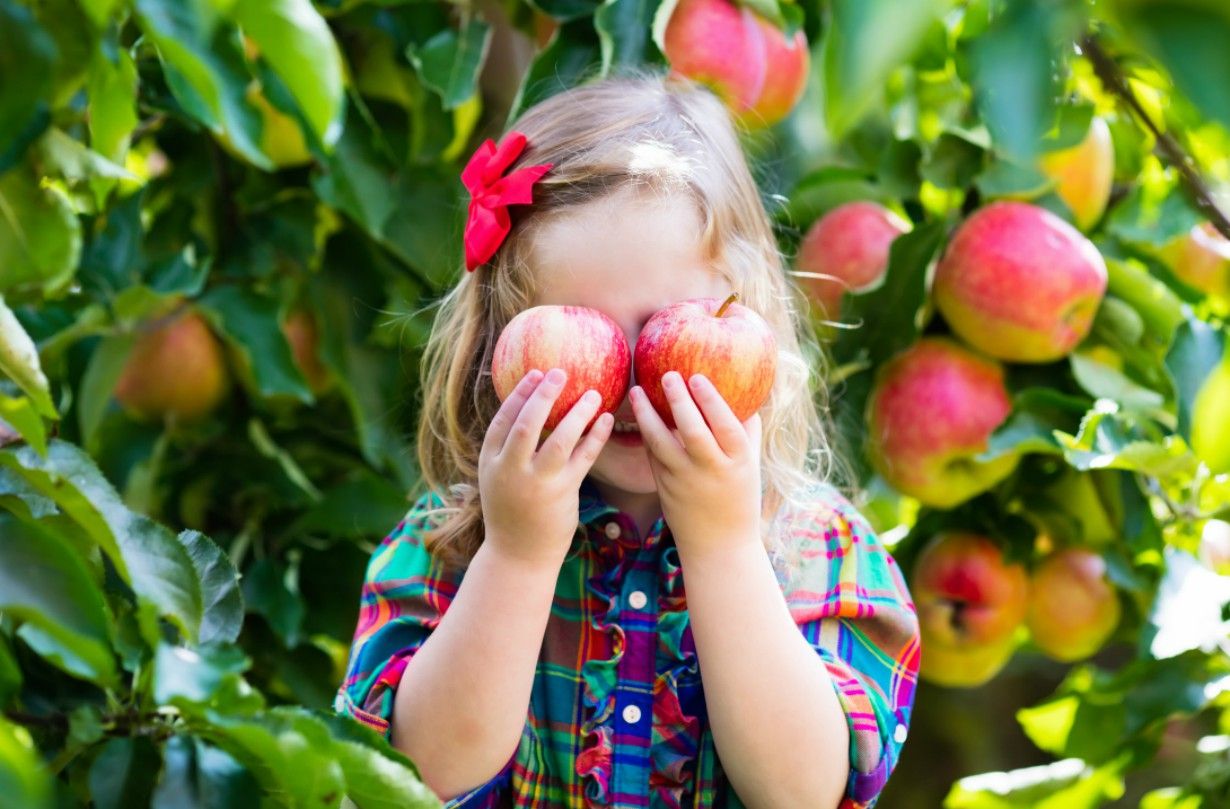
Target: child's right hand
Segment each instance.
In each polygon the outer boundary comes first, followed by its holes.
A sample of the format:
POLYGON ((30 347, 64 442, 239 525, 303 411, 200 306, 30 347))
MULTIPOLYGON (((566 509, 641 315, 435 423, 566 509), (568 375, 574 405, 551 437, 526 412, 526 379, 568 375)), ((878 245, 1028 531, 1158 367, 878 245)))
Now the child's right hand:
POLYGON ((582 439, 583 431, 601 405, 600 396, 592 390, 583 395, 538 448, 544 424, 566 381, 566 373, 556 368, 545 375, 539 370, 530 370, 504 402, 490 424, 479 456, 479 490, 485 528, 485 542, 507 557, 532 564, 561 566, 578 524, 580 485, 612 432, 614 416, 604 412, 582 439))

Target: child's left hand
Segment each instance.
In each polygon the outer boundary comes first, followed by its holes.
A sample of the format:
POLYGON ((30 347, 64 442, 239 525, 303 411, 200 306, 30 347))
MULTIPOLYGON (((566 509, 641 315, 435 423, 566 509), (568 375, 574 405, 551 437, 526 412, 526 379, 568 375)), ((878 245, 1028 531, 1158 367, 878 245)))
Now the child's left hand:
POLYGON ((681 551, 694 554, 760 543, 761 483, 760 469, 761 421, 757 413, 741 424, 717 390, 703 375, 696 374, 687 385, 680 374, 671 370, 661 380, 676 423, 677 436, 665 424, 638 385, 631 390, 631 402, 649 457, 665 518, 681 551))

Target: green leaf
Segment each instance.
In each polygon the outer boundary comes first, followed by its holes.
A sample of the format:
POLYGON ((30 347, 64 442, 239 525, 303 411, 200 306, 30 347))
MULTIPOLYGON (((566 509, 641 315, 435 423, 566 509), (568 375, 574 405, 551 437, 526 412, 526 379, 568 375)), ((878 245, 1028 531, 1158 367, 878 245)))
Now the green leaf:
POLYGON ((233 2, 231 8, 233 18, 260 48, 261 58, 267 61, 286 85, 315 134, 326 147, 331 147, 340 136, 345 108, 342 55, 328 25, 309 0, 263 0, 263 2, 233 2))
POLYGON ((6 508, 29 522, 36 521, 48 516, 58 513, 55 503, 50 499, 41 495, 19 475, 10 469, 0 466, 0 507, 6 508))
POLYGON ((128 738, 114 738, 105 743, 89 771, 89 785, 96 809, 128 809, 149 804, 160 763, 159 752, 150 739, 143 736, 128 738))
POLYGON ((288 530, 288 535, 301 536, 314 533, 333 537, 368 538, 386 533, 391 525, 395 525, 407 511, 408 505, 405 491, 393 482, 366 469, 357 469, 352 480, 343 482, 324 492, 322 497, 302 514, 288 530))
POLYGON ((278 327, 279 301, 245 286, 228 285, 215 287, 199 300, 201 307, 212 314, 228 340, 246 359, 250 365, 253 377, 260 394, 264 396, 290 396, 304 402, 312 402, 312 395, 294 361, 289 345, 278 327))
POLYGON ((47 457, 41 458, 29 447, 0 449, 0 465, 9 468, 41 494, 50 498, 97 542, 112 560, 120 576, 131 585, 138 597, 179 626, 189 639, 195 640, 201 623, 201 591, 190 557, 168 529, 128 509, 91 459, 80 449, 56 438, 49 444, 47 457))
POLYGON ((292 648, 298 644, 306 607, 299 593, 297 564, 284 565, 267 558, 258 561, 248 570, 243 580, 244 597, 249 611, 262 615, 288 648, 292 648))
POLYGON ((278 464, 288 480, 313 500, 319 500, 321 494, 292 456, 275 442, 259 419, 253 418, 248 422, 248 435, 258 452, 278 464))
POLYGON ((449 29, 441 31, 420 47, 410 46, 407 50, 407 57, 417 70, 424 84, 441 97, 445 110, 453 110, 472 97, 477 90, 477 83, 492 35, 492 27, 478 17, 473 17, 466 22, 460 31, 449 29))
POLYGON ((1190 445, 1192 437, 1193 409, 1198 395, 1206 380, 1220 364, 1226 348, 1226 339, 1222 333, 1201 320, 1188 316, 1183 324, 1179 326, 1173 342, 1165 358, 1165 366, 1173 381, 1177 395, 1178 431, 1190 445))
POLYGON ((1052 57, 1050 7, 1030 0, 1009 0, 1007 7, 991 24, 985 34, 971 43, 970 54, 976 103, 998 149, 1010 157, 1031 165, 1043 135, 1050 128, 1054 113, 1054 99, 1057 93, 1051 65, 1052 57))
POLYGON ((602 60, 601 74, 608 75, 614 69, 643 66, 649 63, 662 61, 661 53, 653 43, 652 30, 661 0, 606 0, 594 15, 594 24, 599 37, 602 60))
POLYGON ((1147 333, 1163 345, 1169 345, 1184 317, 1180 300, 1165 284, 1151 275, 1137 263, 1109 258, 1106 263, 1108 270, 1108 293, 1131 305, 1144 322, 1147 333))
POLYGON ((600 5, 602 0, 535 0, 533 5, 555 20, 565 23, 584 18, 591 18, 600 5))
POLYGON ((1093 809, 1122 796, 1124 787, 1122 775, 1123 762, 1115 762, 1097 769, 1088 766, 1082 760, 1072 758, 1050 764, 1002 772, 991 772, 963 778, 953 785, 944 802, 945 809, 1093 809))
POLYGON ((248 771, 228 753, 184 734, 169 739, 163 750, 163 767, 161 776, 152 796, 151 809, 260 809, 262 804, 259 785, 248 771))
POLYGON ((8 79, 0 83, 0 174, 18 162, 27 146, 37 138, 50 121, 48 102, 58 53, 54 41, 37 21, 29 9, 13 0, 0 0, 0 41, 5 45, 0 50, 0 77, 20 77, 20 80, 8 79))
POLYGON ((955 133, 943 133, 933 147, 927 160, 921 166, 921 176, 940 188, 964 188, 971 182, 981 166, 984 149, 955 133))
POLYGON ((38 143, 38 151, 44 172, 50 176, 61 178, 74 190, 83 188, 90 193, 94 205, 99 209, 103 208, 109 195, 118 185, 121 194, 130 193, 141 185, 141 178, 86 146, 54 126, 47 131, 38 143))
POLYGON ((52 661, 69 672, 102 684, 115 685, 116 672, 111 647, 111 628, 101 589, 71 546, 54 533, 36 523, 24 523, 0 511, 0 609, 42 630, 51 641, 42 651, 50 651, 52 661))
POLYGON ((933 22, 938 19, 949 4, 946 0, 918 0, 906 3, 889 0, 834 0, 831 7, 831 24, 825 32, 822 48, 825 117, 831 132, 837 136, 843 135, 881 97, 883 84, 891 71, 908 60, 923 40, 933 22))
POLYGON ((562 23, 549 43, 534 59, 524 77, 509 114, 509 121, 515 120, 525 110, 550 97, 579 84, 600 71, 602 63, 601 45, 591 19, 580 19, 562 23))
POLYGON ((243 679, 242 675, 249 667, 250 661, 239 648, 227 645, 210 645, 192 649, 160 643, 155 655, 153 679, 153 698, 159 705, 175 705, 194 715, 207 707, 215 707, 228 713, 243 712, 259 709, 264 701, 243 679))
POLYGON ((37 287, 50 295, 57 294, 71 282, 80 256, 82 241, 81 227, 69 201, 62 192, 50 186, 42 186, 38 177, 28 166, 20 166, 0 175, 0 294, 15 288, 37 287))
POLYGON ((24 809, 52 809, 52 780, 27 730, 0 716, 0 795, 5 796, 5 800, 24 809))
POLYGON ((890 196, 884 189, 873 184, 871 176, 864 170, 840 166, 826 166, 808 174, 799 181, 790 195, 789 203, 782 209, 779 217, 790 223, 811 223, 830 210, 850 201, 868 200, 886 203, 891 201, 890 196))
POLYGON ((1068 357, 1073 373, 1080 387, 1096 398, 1105 398, 1113 400, 1123 407, 1147 410, 1161 408, 1164 402, 1164 397, 1155 391, 1134 382, 1121 372, 1113 367, 1099 361, 1089 354, 1082 352, 1076 352, 1068 357))
POLYGON ((1157 596, 1148 617, 1149 627, 1140 639, 1153 657, 1159 659, 1171 658, 1194 649, 1215 652, 1230 634, 1230 622, 1227 618, 1227 607, 1230 603, 1230 578, 1218 575, 1201 564, 1194 556, 1168 546, 1165 550, 1165 575, 1157 590, 1157 596))
POLYGON ((387 741, 372 730, 347 717, 329 715, 320 718, 327 724, 334 739, 334 753, 344 772, 348 796, 363 809, 436 809, 441 805, 439 799, 421 780, 418 771, 410 761, 389 745, 387 741))
POLYGON ((210 538, 195 530, 186 530, 179 534, 178 539, 188 552, 197 575, 202 595, 203 609, 199 643, 204 644, 217 641, 234 643, 241 631, 244 613, 244 605, 240 590, 238 573, 228 557, 210 538))
POLYGON ((7 707, 11 699, 20 691, 23 679, 9 641, 4 635, 0 633, 0 709, 7 707))
POLYGON ((83 446, 91 452, 97 451, 97 433, 112 399, 112 394, 130 355, 134 340, 132 334, 120 334, 103 338, 92 354, 81 381, 77 405, 80 439, 83 446))
POLYGON ((891 246, 887 273, 881 286, 864 295, 846 297, 846 301, 853 301, 850 318, 852 322, 861 322, 859 328, 844 330, 838 338, 834 353, 839 360, 846 361, 865 354, 870 363, 878 364, 915 341, 920 333, 918 313, 925 300, 927 268, 943 241, 943 223, 933 222, 918 226, 912 231, 897 238, 891 246))
POLYGON ((7 424, 17 431, 20 436, 41 454, 46 454, 47 438, 46 428, 43 419, 38 413, 31 399, 26 397, 12 398, 0 394, 0 428, 7 424))
POLYGON ((1044 454, 1062 454, 1062 446, 1056 436, 1057 432, 1076 432, 1088 407, 1088 400, 1068 395, 1051 388, 1034 387, 1024 389, 1013 396, 1013 411, 990 437, 987 449, 976 458, 980 462, 988 462, 1007 454, 1039 453, 1044 454))
POLYGON ((1020 199, 1033 199, 1045 193, 1052 185, 1052 180, 1036 168, 1003 158, 996 158, 973 180, 982 194, 988 200, 1001 198, 1020 199))
POLYGON ((53 420, 59 417, 51 400, 49 382, 42 370, 37 350, 32 340, 14 314, 5 303, 4 296, 0 293, 0 372, 16 383, 29 398, 39 414, 53 420))

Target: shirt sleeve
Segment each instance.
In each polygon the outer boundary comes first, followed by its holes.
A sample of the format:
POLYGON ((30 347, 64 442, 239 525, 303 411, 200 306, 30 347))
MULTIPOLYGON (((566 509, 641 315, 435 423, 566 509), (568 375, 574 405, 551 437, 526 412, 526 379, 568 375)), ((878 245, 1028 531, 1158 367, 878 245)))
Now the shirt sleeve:
POLYGON ((865 809, 874 805, 896 763, 908 731, 920 661, 919 631, 915 608, 899 567, 859 512, 832 487, 822 486, 813 493, 811 507, 791 520, 785 552, 793 556, 794 565, 784 588, 788 605, 797 625, 824 662, 847 718, 850 735, 850 775, 841 809, 865 809))
MULTIPOLYGON (((454 599, 464 571, 448 567, 430 554, 422 539, 430 525, 429 511, 442 504, 438 497, 428 495, 421 498, 391 533, 381 542, 369 561, 362 587, 359 618, 350 652, 346 676, 335 698, 335 709, 389 738, 395 693, 409 661, 431 634, 454 599)), ((496 806, 512 772, 510 765, 490 781, 445 803, 446 808, 484 809, 496 806)))

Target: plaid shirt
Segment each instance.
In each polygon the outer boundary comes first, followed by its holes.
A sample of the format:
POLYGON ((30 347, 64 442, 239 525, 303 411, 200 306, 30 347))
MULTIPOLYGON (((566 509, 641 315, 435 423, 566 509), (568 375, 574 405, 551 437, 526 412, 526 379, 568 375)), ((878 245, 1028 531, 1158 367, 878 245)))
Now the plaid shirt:
MULTIPOLYGON (((446 803, 446 807, 742 807, 730 786, 715 752, 686 605, 683 574, 669 529, 660 518, 642 542, 631 518, 601 501, 589 485, 582 489, 580 517, 586 529, 561 568, 539 661, 526 723, 517 753, 495 779, 446 803)), ((786 545, 796 553, 793 575, 779 559, 773 563, 793 618, 826 666, 849 722, 851 768, 842 809, 871 808, 895 765, 909 725, 920 654, 916 613, 898 567, 855 508, 830 486, 816 486, 808 510, 787 512, 786 545)), ((361 611, 345 681, 336 697, 336 709, 387 735, 396 691, 407 663, 448 609, 464 573, 449 569, 425 549, 421 536, 428 526, 422 507, 439 499, 421 499, 372 555, 361 596, 361 611)))

